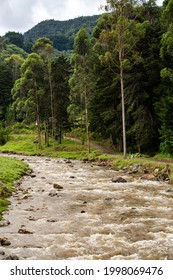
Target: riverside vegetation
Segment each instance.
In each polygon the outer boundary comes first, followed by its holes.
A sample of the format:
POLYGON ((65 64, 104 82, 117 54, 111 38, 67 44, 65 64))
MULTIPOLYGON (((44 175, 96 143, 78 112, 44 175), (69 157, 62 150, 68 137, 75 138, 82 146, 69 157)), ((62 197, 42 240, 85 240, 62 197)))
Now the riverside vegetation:
MULTIPOLYGON (((53 21, 46 21, 24 35, 13 32, 9 32, 0 38, 0 143, 2 152, 18 153, 28 155, 36 155, 108 161, 116 168, 129 167, 134 164, 144 165, 149 169, 162 173, 167 163, 169 163, 169 178, 172 182, 172 165, 171 160, 173 153, 173 123, 172 112, 173 102, 172 95, 173 81, 172 74, 173 70, 172 33, 173 27, 172 10, 173 0, 164 1, 162 6, 158 6, 155 0, 143 1, 107 0, 103 14, 93 18, 79 18, 69 34, 70 38, 62 38, 63 27, 58 23, 53 21), (114 153, 120 156, 107 155, 103 149, 99 150, 95 149, 91 141, 98 140, 103 141, 109 141, 114 148, 114 153), (64 137, 65 133, 78 130, 83 142, 86 141, 87 147, 64 137), (52 25, 51 38, 40 32, 46 29, 48 23, 48 30, 52 25), (58 48, 59 42, 67 41, 67 46, 58 48), (35 40, 31 42, 29 37, 26 45, 26 38, 30 33, 35 40), (29 132, 26 128, 33 126, 33 130, 29 132), (141 158, 141 153, 149 156, 141 158), (55 38, 54 32, 61 36, 55 38), (160 161, 161 153, 163 157, 160 161), (169 159, 164 158, 169 155, 169 159)), ((68 30, 73 22, 69 21, 64 23, 68 30)), ((17 177, 9 177, 11 184, 17 177)), ((2 184, 7 184, 2 177, 2 184)))
MULTIPOLYGON (((169 161, 170 175, 170 183, 172 183, 173 177, 173 164, 171 158, 159 158, 159 155, 152 157, 144 156, 138 154, 134 155, 129 155, 125 160, 121 154, 114 153, 113 149, 110 155, 111 148, 107 144, 106 147, 101 143, 97 142, 96 145, 93 141, 91 145, 93 147, 88 155, 87 145, 80 140, 71 140, 67 138, 63 140, 61 144, 55 143, 57 144, 50 143, 50 147, 43 145, 41 150, 37 147, 36 134, 33 130, 29 130, 25 129, 25 133, 20 132, 16 133, 11 133, 9 137, 9 141, 4 145, 0 147, 0 153, 17 154, 31 156, 38 156, 62 158, 71 159, 75 159, 85 161, 96 161, 104 165, 110 165, 111 169, 122 170, 127 170, 130 172, 135 174, 137 171, 133 172, 133 166, 139 166, 145 170, 154 174, 154 171, 157 170, 158 175, 164 172, 166 165, 169 161)), ((9 202, 8 201, 8 197, 12 194, 14 182, 22 177, 26 173, 29 168, 27 164, 22 161, 17 160, 12 158, 8 158, 2 155, 0 158, 0 220, 2 217, 2 212, 8 209, 9 202)))

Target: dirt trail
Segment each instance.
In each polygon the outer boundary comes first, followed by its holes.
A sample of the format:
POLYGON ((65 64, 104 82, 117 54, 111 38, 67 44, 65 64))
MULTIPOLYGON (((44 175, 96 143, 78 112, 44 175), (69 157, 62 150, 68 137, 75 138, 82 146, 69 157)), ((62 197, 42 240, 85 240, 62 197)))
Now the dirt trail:
POLYGON ((10 255, 14 255, 21 259, 173 259, 173 193, 169 186, 165 183, 149 181, 135 180, 130 176, 126 176, 108 168, 99 166, 97 163, 86 163, 74 160, 72 161, 61 159, 52 159, 40 157, 36 157, 14 156, 27 162, 33 170, 32 176, 25 176, 21 182, 17 185, 17 192, 10 198, 11 202, 10 211, 4 214, 5 221, 9 220, 10 224, 7 226, 0 227, 0 238, 8 238, 11 244, 7 246, 0 246, 0 259, 8 257, 10 255), (113 183, 111 179, 117 176, 121 176, 127 179, 127 183, 113 183), (5 255, 1 255, 4 251, 5 255))

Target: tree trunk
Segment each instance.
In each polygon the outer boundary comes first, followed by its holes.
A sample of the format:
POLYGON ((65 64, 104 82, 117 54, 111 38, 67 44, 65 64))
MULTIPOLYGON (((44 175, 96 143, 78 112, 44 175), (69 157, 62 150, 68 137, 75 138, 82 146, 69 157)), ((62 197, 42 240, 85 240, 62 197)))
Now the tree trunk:
POLYGON ((123 157, 126 158, 127 156, 126 138, 126 129, 125 112, 125 104, 124 87, 124 80, 123 63, 124 55, 123 42, 123 38, 124 34, 121 33, 121 30, 118 37, 119 52, 119 56, 120 74, 120 78, 121 90, 121 94, 122 112, 122 121, 123 139, 123 157))
POLYGON ((49 122, 45 121, 45 143, 46 147, 49 147, 49 136, 48 123, 49 122))
POLYGON ((122 120, 123 136, 123 157, 126 158, 127 156, 126 138, 126 128, 125 113, 125 103, 124 90, 124 86, 123 71, 122 67, 120 67, 120 75, 121 91, 121 97, 122 101, 121 99, 122 105, 122 120))
POLYGON ((86 80, 85 82, 85 108, 86 122, 86 136, 87 140, 88 154, 90 154, 90 142, 89 129, 89 125, 88 110, 88 104, 87 91, 86 80))
POLYGON ((39 106, 37 102, 37 128, 38 142, 38 149, 42 149, 41 140, 41 126, 40 121, 39 110, 39 106))
POLYGON ((51 116, 52 132, 52 139, 54 143, 55 137, 55 125, 54 121, 55 122, 54 110, 54 106, 53 102, 54 104, 53 90, 52 86, 51 71, 51 62, 49 59, 48 64, 48 68, 49 84, 50 91, 51 105, 51 116))

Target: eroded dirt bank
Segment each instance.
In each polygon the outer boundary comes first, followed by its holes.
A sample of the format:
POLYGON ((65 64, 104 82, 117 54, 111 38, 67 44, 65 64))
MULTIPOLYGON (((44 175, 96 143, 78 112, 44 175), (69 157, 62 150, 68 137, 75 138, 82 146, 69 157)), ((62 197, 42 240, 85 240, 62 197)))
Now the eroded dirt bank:
POLYGON ((173 194, 168 184, 161 182, 144 181, 137 179, 132 182, 132 178, 127 177, 127 183, 113 183, 112 178, 120 175, 125 176, 107 167, 101 167, 94 163, 85 163, 77 161, 71 161, 60 159, 51 159, 39 157, 26 157, 14 156, 28 162, 33 171, 32 176, 25 176, 21 182, 17 187, 17 191, 11 199, 10 211, 4 214, 4 219, 10 221, 9 226, 0 226, 0 238, 6 238, 12 244, 5 246, 0 246, 0 259, 10 255, 14 255, 21 259, 141 259, 173 259, 173 194))

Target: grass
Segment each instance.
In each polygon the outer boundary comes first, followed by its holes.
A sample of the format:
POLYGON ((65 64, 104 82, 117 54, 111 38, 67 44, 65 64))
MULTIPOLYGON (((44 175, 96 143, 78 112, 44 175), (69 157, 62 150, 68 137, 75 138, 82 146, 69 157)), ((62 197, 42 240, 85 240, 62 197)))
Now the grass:
MULTIPOLYGON (((38 150, 36 139, 37 141, 36 133, 23 131, 23 135, 18 133, 10 135, 10 139, 4 146, 0 146, 0 152, 8 152, 32 156, 36 155, 45 156, 82 160, 87 158, 92 159, 98 159, 104 161, 109 161, 112 165, 112 166, 118 170, 124 167, 130 168, 133 164, 139 164, 145 166, 148 170, 152 171, 157 168, 162 171, 165 167, 166 163, 170 163, 171 174, 173 174, 173 164, 170 158, 165 158, 164 155, 158 155, 154 157, 138 157, 123 159, 122 154, 109 155, 100 152, 92 148, 90 153, 88 156, 87 146, 69 139, 64 139, 62 144, 52 143, 50 141, 50 147, 45 147, 44 143, 41 150, 38 150)), ((5 157, 0 157, 0 182, 1 182, 12 190, 13 182, 21 177, 23 173, 25 173, 28 167, 24 162, 19 161, 5 157)), ((0 213, 6 209, 7 209, 9 203, 5 198, 0 196, 0 213)), ((171 182, 173 182, 173 175, 171 175, 171 182)))
POLYGON ((25 163, 21 161, 10 158, 0 156, 0 219, 1 221, 3 211, 7 210, 9 203, 9 201, 5 198, 7 197, 11 194, 14 181, 18 180, 28 169, 28 165, 25 163), (8 188, 3 189, 3 185, 8 188))
MULTIPOLYGON (((72 159, 83 159, 88 157, 87 147, 86 146, 71 140, 65 139, 63 140, 62 144, 57 144, 57 140, 54 146, 50 141, 50 145, 51 146, 47 147, 43 144, 42 145, 42 149, 40 150, 38 149, 36 141, 37 137, 33 134, 25 134, 17 135, 19 134, 14 134, 10 136, 10 140, 3 146, 0 147, 0 151, 5 153, 14 153, 33 156, 36 155, 45 156, 56 157, 60 157, 72 159)), ((94 149, 91 149, 90 159, 96 156, 96 153, 94 149)))
POLYGON ((22 161, 6 157, 1 157, 0 155, 0 182, 9 187, 10 190, 12 190, 13 182, 19 179, 28 169, 28 165, 22 161))

